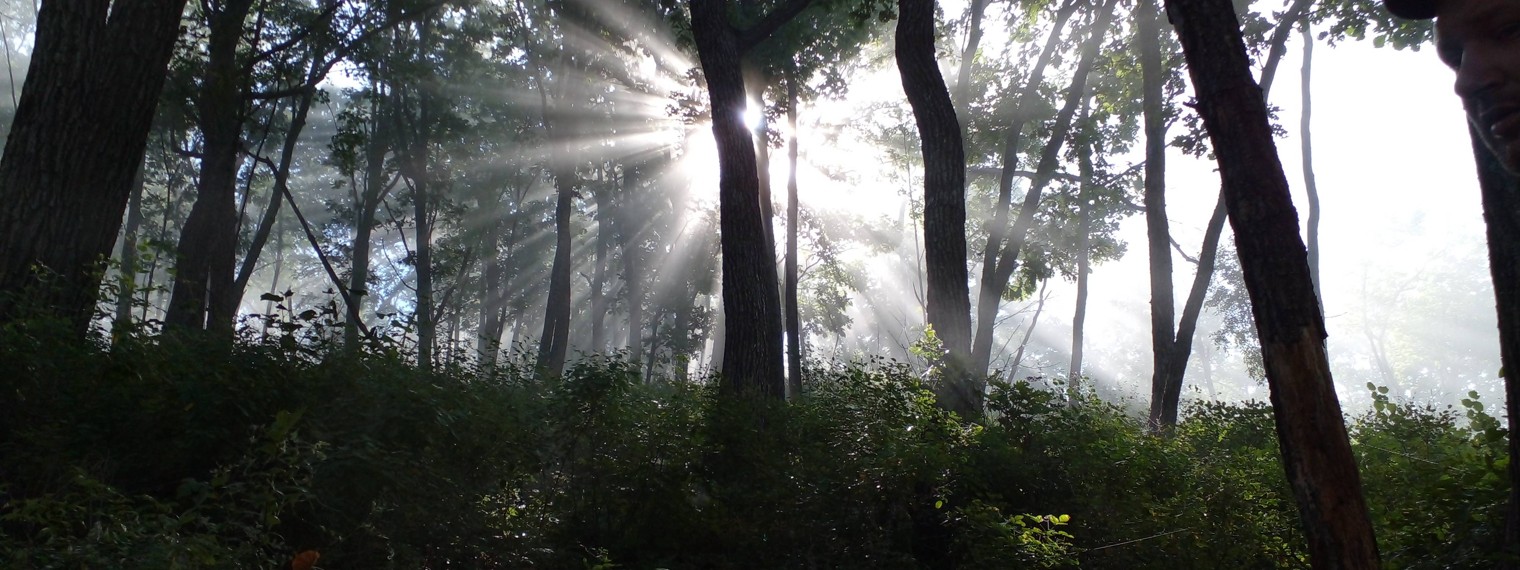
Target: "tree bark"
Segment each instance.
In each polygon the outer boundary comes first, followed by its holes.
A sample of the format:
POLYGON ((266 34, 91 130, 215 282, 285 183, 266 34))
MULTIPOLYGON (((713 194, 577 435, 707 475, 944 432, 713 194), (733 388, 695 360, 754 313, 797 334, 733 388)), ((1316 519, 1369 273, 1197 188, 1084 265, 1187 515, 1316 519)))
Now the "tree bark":
POLYGON ((67 321, 80 336, 88 330, 98 291, 100 261, 110 256, 144 151, 186 0, 140 0, 114 3, 82 0, 49 0, 38 10, 32 60, 0 162, 0 323, 19 317, 20 302, 67 321))
POLYGON ((986 8, 991 0, 971 0, 968 9, 967 40, 960 59, 956 80, 952 94, 957 116, 966 118, 970 94, 975 57, 978 52, 983 35, 982 23, 986 8))
POLYGON ((1160 45, 1162 31, 1159 21, 1160 8, 1155 0, 1141 0, 1137 9, 1137 32, 1142 72, 1142 99, 1146 154, 1144 190, 1144 199, 1148 249, 1153 367, 1150 418, 1151 425, 1158 428, 1171 425, 1166 420, 1167 393, 1173 376, 1173 356, 1176 337, 1173 272, 1169 226, 1166 209, 1165 188, 1167 123, 1164 114, 1165 98, 1164 87, 1169 71, 1164 65, 1160 45))
POLYGON ((1520 435, 1520 375, 1515 372, 1520 369, 1520 181, 1506 171, 1482 141, 1477 132, 1470 127, 1472 146, 1478 168, 1493 285, 1496 298, 1501 360, 1501 375, 1504 379, 1506 399, 1509 463, 1508 472, 1510 492, 1506 512, 1506 522, 1501 544, 1503 552, 1509 559, 1501 560, 1499 567, 1507 569, 1520 567, 1520 435))
POLYGON ((1326 335, 1288 187, 1273 140, 1264 96, 1252 77, 1239 25, 1230 0, 1167 0, 1167 12, 1179 36, 1198 99, 1198 109, 1208 131, 1218 163, 1246 286, 1252 301, 1286 474, 1299 508, 1314 569, 1378 569, 1379 556, 1356 464, 1336 395, 1324 343, 1326 335))
MULTIPOLYGON (((722 370, 722 390, 728 394, 749 393, 777 399, 785 398, 780 297, 774 249, 768 247, 766 209, 761 200, 753 138, 745 127, 742 114, 747 102, 740 64, 743 53, 755 40, 741 41, 741 33, 727 21, 727 0, 696 0, 689 6, 695 42, 707 84, 720 169, 719 190, 723 285, 723 307, 726 322, 744 324, 725 330, 722 370)), ((752 38, 755 31, 769 33, 762 28, 745 32, 745 38, 752 38)), ((763 22, 774 21, 778 9, 763 22)))
POLYGON ((643 325, 642 253, 642 247, 639 241, 641 229, 642 211, 638 193, 640 184, 639 166, 624 164, 618 229, 623 267, 624 294, 627 302, 628 333, 627 348, 631 362, 640 362, 643 351, 643 325))
POLYGON ((596 229, 594 267, 590 285, 591 327, 591 350, 599 353, 606 350, 605 322, 607 302, 605 291, 608 269, 607 258, 611 239, 610 220, 612 208, 610 190, 605 187, 605 180, 599 180, 597 188, 593 193, 597 208, 596 215, 596 229))
POLYGON ((1301 153, 1308 208, 1309 209, 1306 234, 1307 244, 1307 256, 1316 296, 1323 306, 1323 298, 1320 275, 1320 256, 1319 227, 1321 219, 1321 208, 1316 178, 1313 167, 1313 158, 1311 129, 1312 107, 1311 85, 1313 52, 1315 40, 1307 20, 1303 22, 1301 38, 1304 42, 1301 75, 1301 120, 1300 129, 1301 153))
POLYGON ((360 324, 362 320, 362 307, 368 292, 373 229, 376 224, 377 210, 396 181, 387 177, 384 165, 385 157, 391 146, 390 134, 392 125, 382 114, 381 95, 376 94, 371 106, 370 129, 364 145, 364 185, 355 208, 355 236, 352 243, 353 257, 350 272, 348 317, 344 323, 345 347, 351 350, 358 348, 360 324))
POLYGON ((563 167, 555 173, 556 199, 555 223, 556 247, 552 265, 544 323, 537 360, 538 369, 555 377, 562 373, 567 358, 569 333, 571 301, 572 246, 570 221, 577 184, 576 177, 572 169, 563 167))
POLYGON ((899 0, 895 55, 903 87, 913 111, 920 138, 924 167, 924 236, 927 279, 927 321, 943 344, 948 367, 940 395, 941 404, 965 417, 978 417, 982 409, 983 387, 980 372, 967 367, 970 348, 970 311, 965 230, 965 156, 958 119, 935 56, 935 0, 899 0))
POLYGON ((797 119, 799 102, 796 69, 790 68, 786 78, 787 87, 788 155, 788 192, 785 281, 785 321, 788 352, 788 391, 792 398, 800 397, 802 389, 802 345, 798 299, 799 277, 798 245, 800 216, 799 191, 797 175, 799 147, 797 119))
POLYGON ((295 103, 292 118, 283 143, 279 161, 274 170, 274 184, 270 203, 263 214, 239 269, 235 277, 231 295, 227 298, 232 304, 221 309, 228 314, 235 314, 238 301, 244 296, 249 282, 277 220, 281 207, 280 195, 287 189, 295 152, 306 123, 310 107, 314 100, 315 88, 303 90, 295 103))
POLYGON ((165 321, 166 326, 192 331, 204 331, 216 337, 231 338, 237 304, 233 289, 239 226, 235 202, 243 128, 246 111, 245 94, 247 75, 243 72, 237 53, 246 19, 253 5, 253 0, 229 0, 207 15, 209 27, 206 70, 198 98, 198 126, 203 138, 200 176, 195 200, 179 239, 171 298, 165 321))
POLYGON ((1083 134, 1081 146, 1078 150, 1078 159, 1081 178, 1077 201, 1078 244, 1077 249, 1076 298, 1073 325, 1071 356, 1068 372, 1068 391, 1075 396, 1079 392, 1082 379, 1083 351, 1085 319, 1088 297, 1088 283, 1090 267, 1091 229, 1090 211, 1091 189, 1093 183, 1094 171, 1090 138, 1093 134, 1089 132, 1083 134))

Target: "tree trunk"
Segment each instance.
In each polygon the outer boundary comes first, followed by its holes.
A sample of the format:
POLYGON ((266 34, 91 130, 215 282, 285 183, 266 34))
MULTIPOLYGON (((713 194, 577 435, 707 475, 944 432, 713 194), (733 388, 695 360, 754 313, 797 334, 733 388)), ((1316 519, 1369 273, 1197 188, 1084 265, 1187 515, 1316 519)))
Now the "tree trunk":
POLYGON ((238 299, 233 290, 239 227, 235 204, 242 130, 246 108, 244 93, 247 76, 239 62, 238 51, 245 22, 254 0, 230 0, 209 14, 208 58, 197 106, 198 126, 203 138, 200 175, 196 198, 179 239, 172 293, 165 324, 182 330, 205 331, 217 337, 231 338, 238 299))
POLYGON ((606 180, 598 180, 598 185, 593 194, 597 206, 596 219, 596 234, 594 266, 590 287, 591 350, 600 353, 607 349, 605 322, 607 302, 605 288, 608 273, 607 260, 611 238, 610 219, 612 215, 611 192, 605 186, 606 180))
POLYGON ((899 16, 895 36, 895 55, 903 87, 913 111, 920 137, 924 166, 924 235, 927 276, 927 320, 945 348, 948 367, 940 395, 941 404, 965 417, 979 417, 982 407, 983 389, 980 372, 967 368, 970 345, 970 312, 965 231, 965 157, 960 128, 952 102, 937 63, 934 44, 935 0, 898 0, 899 16))
POLYGON ((787 81, 787 116, 789 136, 788 147, 788 195, 785 281, 785 319, 788 353, 788 390, 792 398, 800 397, 802 389, 802 347, 798 298, 799 274, 798 244, 800 212, 797 174, 799 146, 797 120, 799 103, 796 69, 788 69, 787 81))
POLYGON ((1520 435, 1520 375, 1514 371, 1520 370, 1520 180, 1506 172, 1475 131, 1470 131, 1473 148, 1478 167, 1484 212, 1492 278, 1497 305, 1502 375, 1504 379, 1509 433, 1508 449, 1510 458, 1508 472, 1510 491, 1502 544, 1503 552, 1511 558, 1500 563, 1501 568, 1516 568, 1520 555, 1520 435))
POLYGON ((113 336, 118 337, 132 330, 131 310, 136 292, 136 277, 138 270, 138 248, 140 227, 143 219, 142 204, 142 196, 145 186, 144 173, 141 166, 134 178, 133 187, 129 199, 125 225, 123 232, 119 282, 114 319, 112 324, 113 336))
POLYGON ((1181 41, 1202 116, 1216 154, 1247 290, 1252 300, 1286 473, 1299 509, 1314 569, 1378 569, 1379 556, 1356 464, 1336 395, 1324 343, 1326 335, 1288 187, 1273 140, 1264 95, 1252 78, 1240 28, 1230 0, 1167 0, 1167 11, 1181 41))
POLYGON ((740 63, 744 47, 738 31, 727 21, 727 1, 703 0, 690 3, 693 33, 708 88, 719 161, 720 234, 722 250, 723 306, 726 322, 745 324, 725 331, 722 372, 722 388, 728 394, 751 393, 777 399, 785 397, 780 299, 774 248, 768 248, 765 212, 761 199, 753 140, 744 124, 742 114, 747 102, 740 63))
POLYGON ((1150 422, 1153 427, 1167 426, 1164 412, 1172 366, 1171 359, 1176 338, 1173 273, 1169 227, 1165 197, 1166 141, 1167 123, 1164 116, 1165 96, 1164 88, 1169 71, 1163 64, 1160 42, 1162 31, 1159 21, 1160 9, 1155 0, 1141 0, 1137 9, 1137 42, 1139 46, 1142 71, 1142 99, 1146 154, 1144 190, 1144 199, 1149 261, 1151 329, 1153 364, 1150 422))
POLYGON ((1307 222, 1307 257, 1317 299, 1323 304, 1320 274, 1320 257, 1319 226, 1321 218, 1321 208, 1316 178, 1313 168, 1313 159, 1311 129, 1312 106, 1311 87, 1314 40, 1308 21, 1304 21, 1301 36, 1304 43, 1301 73, 1301 118, 1300 131, 1303 172, 1309 212, 1307 222))
MULTIPOLYGON (((293 109, 293 115, 282 146, 280 158, 275 170, 271 201, 262 216, 240 268, 236 274, 230 299, 241 299, 246 292, 247 286, 280 212, 281 194, 288 188, 290 173, 298 143, 305 126, 310 107, 314 99, 315 89, 306 89, 300 94, 293 109)), ((237 308, 235 304, 221 309, 228 314, 234 314, 237 308)), ((357 313, 351 312, 351 318, 356 318, 357 313)))
POLYGON ((364 146, 364 176, 363 191, 358 194, 358 202, 355 206, 355 236, 352 243, 352 262, 350 271, 348 316, 345 320, 344 337, 345 348, 354 349, 358 347, 359 335, 359 325, 362 321, 362 307, 368 292, 373 229, 376 224, 377 211, 396 179, 387 180, 384 162, 386 154, 390 151, 390 122, 381 115, 381 104, 377 97, 370 106, 372 114, 369 133, 364 146))
POLYGON ((624 164, 618 229, 623 267, 624 294, 627 302, 628 335, 627 348, 631 362, 640 362, 643 350, 643 295, 641 273, 642 248, 638 238, 641 229, 642 211, 638 194, 640 178, 638 166, 624 164))
POLYGON ((88 330, 98 291, 98 263, 111 253, 144 151, 186 0, 138 0, 127 2, 49 0, 37 12, 33 56, 0 162, 0 323, 18 317, 20 302, 66 320, 80 336, 88 330), (43 268, 50 276, 38 276, 36 267, 43 268))
POLYGON ((1071 356, 1068 372, 1068 389, 1073 396, 1079 392, 1082 379, 1083 352, 1085 319, 1088 297, 1088 283, 1090 268, 1091 229, 1090 210, 1091 192, 1094 174, 1091 139, 1093 132, 1083 133, 1081 146, 1078 150, 1078 159, 1081 178, 1077 202, 1078 241, 1077 246, 1076 300, 1073 321, 1071 356))
POLYGON ((554 376, 561 374, 567 357, 569 333, 571 301, 572 245, 570 220, 577 183, 573 171, 565 168, 555 173, 557 198, 556 202, 555 225, 556 244, 547 299, 544 323, 537 360, 537 365, 540 370, 554 376))
POLYGON ((982 24, 984 13, 991 0, 971 0, 968 10, 968 27, 966 44, 962 51, 952 97, 955 109, 958 117, 967 117, 967 108, 969 104, 970 94, 975 57, 978 52, 983 35, 982 24))
POLYGON ((1086 95, 1088 77, 1113 18, 1117 2, 1111 0, 1102 6, 1090 30, 1090 36, 1084 43, 1077 68, 1074 72, 1062 107, 1054 121, 1051 137, 1043 148, 1035 175, 1011 229, 1007 227, 1007 207, 1003 205, 1011 200, 1012 179, 1016 165, 1010 157, 1017 154, 1017 140, 1010 139, 1004 149, 1005 161, 1000 184, 999 205, 995 206, 994 217, 984 258, 983 273, 977 307, 976 332, 972 348, 972 371, 985 372, 990 364, 997 313, 1002 303, 1002 295, 1018 266, 1018 258, 1038 210, 1044 189, 1051 182, 1058 164, 1060 151, 1067 137, 1079 103, 1086 95))

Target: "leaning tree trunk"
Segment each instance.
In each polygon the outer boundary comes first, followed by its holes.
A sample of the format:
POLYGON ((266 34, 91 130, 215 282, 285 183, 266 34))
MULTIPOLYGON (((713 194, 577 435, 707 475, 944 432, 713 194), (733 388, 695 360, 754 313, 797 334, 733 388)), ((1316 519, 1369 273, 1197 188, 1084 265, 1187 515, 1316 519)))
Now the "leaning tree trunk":
POLYGON ((913 111, 920 137, 924 166, 924 236, 927 279, 927 321, 943 344, 948 367, 940 395, 942 405, 966 417, 979 417, 982 407, 982 384, 979 371, 969 370, 970 336, 970 311, 965 230, 965 156, 958 119, 935 56, 935 0, 899 0, 895 53, 903 87, 913 111))
POLYGON ((571 249, 572 245, 570 220, 576 188, 575 174, 568 169, 561 169, 555 173, 557 198, 556 202, 555 225, 556 244, 550 279, 544 324, 537 360, 537 365, 540 370, 554 376, 559 376, 567 359, 571 305, 571 249))
POLYGON ((350 301, 344 326, 344 345, 348 350, 358 349, 359 329, 362 322, 362 307, 368 292, 373 231, 378 209, 395 180, 388 180, 384 163, 386 154, 391 150, 389 121, 380 116, 381 104, 377 101, 370 107, 373 114, 370 131, 364 145, 364 157, 365 161, 363 191, 357 195, 359 203, 355 205, 355 236, 352 243, 352 259, 349 283, 350 301))
POLYGON ((1520 369, 1520 180, 1506 172, 1475 131, 1470 131, 1475 156, 1478 166, 1492 278, 1497 305, 1501 361, 1501 373, 1504 378, 1509 432, 1508 448, 1510 460, 1508 470, 1510 491, 1502 544, 1504 553, 1512 558, 1501 563, 1501 568, 1520 568, 1513 560, 1520 556, 1520 435, 1520 378, 1515 371, 1520 369))
POLYGON ((1319 227, 1321 219, 1321 208, 1316 178, 1313 168, 1313 159, 1311 129, 1312 107, 1311 87, 1313 51, 1315 40, 1309 24, 1306 20, 1303 24, 1301 37, 1304 43, 1301 73, 1301 115, 1300 132, 1303 173, 1309 211, 1306 232, 1308 261, 1317 299, 1323 304, 1322 286, 1320 276, 1320 256, 1319 227))
POLYGON ((740 64, 744 46, 739 33, 727 20, 727 1, 699 0, 690 4, 693 33, 707 85, 719 162, 719 220, 722 251, 723 307, 725 322, 743 324, 725 328, 721 382, 725 393, 753 393, 777 399, 785 398, 780 297, 774 249, 768 247, 766 209, 761 202, 755 146, 741 115, 747 102, 740 64))
POLYGON ((238 299, 233 298, 239 223, 235 203, 245 109, 244 82, 248 80, 239 62, 238 51, 246 18, 254 0, 231 0, 209 15, 208 59, 197 107, 198 126, 203 138, 200 176, 196 196, 178 243, 172 293, 165 324, 182 330, 205 331, 217 337, 231 338, 238 299))
POLYGON ((111 253, 143 154, 186 0, 137 0, 117 3, 51 0, 43 2, 37 15, 33 54, 0 165, 0 323, 18 317, 19 301, 67 321, 81 335, 87 331, 98 291, 99 263, 111 253))
POLYGON ((1314 569, 1378 569, 1378 551, 1355 460, 1336 395, 1325 348, 1325 327, 1313 289, 1296 213, 1273 139, 1264 96, 1251 75, 1249 61, 1231 0, 1167 0, 1167 12, 1178 33, 1198 100, 1197 107, 1208 131, 1218 163, 1247 291, 1252 301, 1286 474, 1298 506, 1314 569))
POLYGON ((129 201, 122 241, 116 307, 112 328, 113 337, 118 338, 132 330, 131 311, 137 288, 139 234, 143 218, 142 205, 142 197, 145 187, 145 175, 140 168, 135 178, 129 201))

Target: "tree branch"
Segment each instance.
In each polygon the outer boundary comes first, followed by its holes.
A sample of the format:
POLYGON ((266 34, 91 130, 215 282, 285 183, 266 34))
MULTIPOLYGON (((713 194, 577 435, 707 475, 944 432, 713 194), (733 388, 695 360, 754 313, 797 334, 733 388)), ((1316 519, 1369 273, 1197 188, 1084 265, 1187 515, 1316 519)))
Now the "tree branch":
POLYGON ((770 37, 784 25, 792 20, 811 4, 813 0, 790 0, 785 4, 774 9, 763 18, 753 27, 740 33, 739 44, 739 50, 741 54, 749 50, 770 37))

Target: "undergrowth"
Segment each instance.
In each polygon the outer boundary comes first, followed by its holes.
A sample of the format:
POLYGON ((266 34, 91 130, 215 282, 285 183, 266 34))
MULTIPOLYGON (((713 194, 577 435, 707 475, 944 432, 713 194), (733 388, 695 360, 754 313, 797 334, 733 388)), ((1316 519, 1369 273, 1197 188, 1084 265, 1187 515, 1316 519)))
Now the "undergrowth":
MULTIPOLYGON (((399 350, 346 351, 320 339, 295 344, 246 334, 238 342, 210 343, 168 335, 124 334, 113 344, 75 342, 42 326, 0 328, 0 567, 13 568, 274 568, 307 549, 321 553, 319 568, 1308 568, 1305 550, 1278 456, 1270 408, 1262 403, 1194 405, 1171 437, 1157 437, 1117 405, 1016 384, 994 385, 984 424, 967 424, 935 407, 933 395, 907 367, 884 362, 820 365, 809 371, 805 396, 790 404, 721 400, 707 384, 648 379, 618 355, 586 357, 557 379, 536 377, 520 358, 496 366, 419 371, 399 350)), ((1502 426, 1473 397, 1460 412, 1388 401, 1350 423, 1385 561, 1389 568, 1487 568, 1501 528, 1506 461, 1502 426)))

